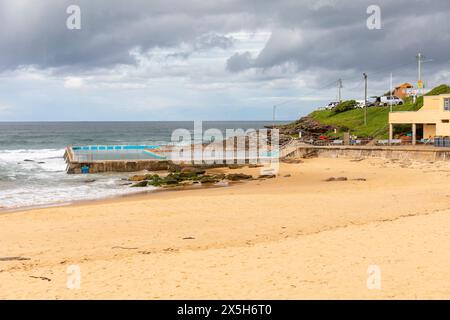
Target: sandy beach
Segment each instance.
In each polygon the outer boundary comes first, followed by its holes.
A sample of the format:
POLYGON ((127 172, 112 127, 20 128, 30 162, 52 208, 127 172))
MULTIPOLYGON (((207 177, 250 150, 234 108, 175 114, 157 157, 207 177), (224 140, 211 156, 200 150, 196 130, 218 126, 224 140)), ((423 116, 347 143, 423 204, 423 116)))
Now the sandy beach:
MULTIPOLYGON (((438 162, 434 163, 372 159, 357 160, 316 158, 297 164, 282 164, 278 178, 240 183, 231 187, 165 192, 65 206, 0 214, 0 298, 5 299, 220 299, 341 299, 345 298, 382 299, 450 298, 450 192, 449 187, 450 163, 438 162), (80 289, 67 288, 68 266, 79 266, 81 273, 80 289), (380 269, 380 289, 367 288, 370 265, 380 269), (348 181, 325 181, 331 177, 347 177, 348 181)), ((244 168, 230 171, 258 174, 260 169, 244 168)))

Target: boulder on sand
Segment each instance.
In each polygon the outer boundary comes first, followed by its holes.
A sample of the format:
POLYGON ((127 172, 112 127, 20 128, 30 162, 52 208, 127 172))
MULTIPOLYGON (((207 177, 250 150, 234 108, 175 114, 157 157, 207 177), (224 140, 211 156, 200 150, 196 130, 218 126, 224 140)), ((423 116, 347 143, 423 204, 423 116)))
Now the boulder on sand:
POLYGON ((249 163, 248 168, 259 168, 264 166, 261 164, 250 164, 249 163))
POLYGON ((132 185, 131 187, 146 187, 148 185, 148 181, 144 180, 144 181, 137 182, 137 183, 132 185))
POLYGON ((138 181, 142 181, 146 180, 146 175, 136 175, 132 176, 127 180, 136 182, 138 181))
POLYGON ((177 174, 182 179, 196 179, 200 176, 205 174, 207 172, 203 169, 191 168, 184 168, 178 173, 174 173, 177 174))
POLYGON ((230 174, 226 175, 226 179, 232 181, 249 180, 253 178, 253 177, 254 176, 241 173, 238 173, 234 174, 230 174))
POLYGON ((227 166, 229 167, 228 168, 233 170, 235 169, 239 169, 244 167, 244 165, 236 164, 231 164, 227 166))
POLYGON ((326 182, 337 181, 346 181, 349 179, 346 177, 342 177, 334 178, 336 177, 331 177, 325 180, 326 182))
POLYGON ((203 175, 200 179, 199 181, 203 184, 213 184, 218 182, 221 181, 214 176, 210 175, 203 175))
POLYGON ((226 175, 221 173, 220 174, 216 174, 212 175, 217 179, 220 180, 224 180, 226 177, 226 175))
POLYGON ((206 170, 192 167, 185 167, 181 169, 181 173, 186 174, 190 174, 201 175, 206 173, 206 170))
POLYGON ((175 185, 179 184, 179 181, 173 178, 165 178, 167 179, 163 179, 163 184, 168 185, 175 185))
POLYGON ((277 176, 274 174, 263 174, 259 176, 258 179, 269 179, 274 178, 277 176))
POLYGON ((160 177, 156 174, 146 174, 144 175, 134 175, 129 178, 128 177, 128 181, 135 181, 135 182, 147 180, 151 180, 155 178, 156 177, 160 177))

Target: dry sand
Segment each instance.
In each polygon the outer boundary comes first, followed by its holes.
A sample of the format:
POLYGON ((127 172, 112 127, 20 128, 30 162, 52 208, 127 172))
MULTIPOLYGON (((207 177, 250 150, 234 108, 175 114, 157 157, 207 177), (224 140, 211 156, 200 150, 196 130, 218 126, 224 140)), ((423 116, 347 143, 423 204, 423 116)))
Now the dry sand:
MULTIPOLYGON (((311 159, 299 164, 282 164, 280 176, 274 179, 244 183, 225 188, 158 193, 141 196, 0 215, 0 298, 88 299, 119 298, 156 299, 200 299, 213 298, 236 299, 385 298, 450 298, 450 163, 422 163, 369 159, 358 161, 347 159, 311 159), (67 267, 78 265, 81 271, 81 289, 67 289, 67 267), (368 268, 372 265, 378 266, 381 273, 381 289, 369 290, 367 286, 368 268), (348 181, 324 182, 328 177, 346 176, 348 181), (30 259, 5 261, 12 257, 21 257, 30 259), (367 181, 351 180, 361 178, 367 181)), ((257 173, 258 169, 239 169, 232 171, 257 173)))

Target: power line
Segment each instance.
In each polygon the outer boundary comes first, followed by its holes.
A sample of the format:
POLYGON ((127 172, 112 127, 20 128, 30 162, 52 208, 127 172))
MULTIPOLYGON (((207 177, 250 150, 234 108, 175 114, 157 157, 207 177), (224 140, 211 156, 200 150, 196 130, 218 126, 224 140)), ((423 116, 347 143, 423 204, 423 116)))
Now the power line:
POLYGON ((342 79, 339 79, 337 84, 338 88, 338 99, 339 103, 342 101, 341 96, 341 91, 343 87, 342 83, 342 79))
MULTIPOLYGON (((337 85, 338 87, 338 97, 340 101, 342 97, 341 89, 343 88, 343 81, 350 81, 355 80, 361 78, 354 76, 356 77, 341 78, 332 81, 324 85, 312 90, 303 93, 303 96, 320 93, 320 91, 330 88, 337 85)), ((409 61, 402 64, 397 65, 393 65, 370 73, 371 76, 380 74, 385 72, 394 70, 411 65, 416 63, 416 61, 409 61)), ((295 102, 299 100, 298 98, 292 98, 273 105, 273 119, 275 122, 275 113, 277 107, 295 102)), ((357 85, 348 88, 348 90, 353 90, 359 87, 363 84, 365 80, 361 80, 357 85)), ((438 62, 440 61, 430 60, 428 62, 438 62)), ((450 62, 449 60, 445 63, 450 62)))
MULTIPOLYGON (((389 71, 395 70, 406 66, 411 65, 417 63, 414 61, 409 61, 405 63, 398 65, 392 65, 388 67, 371 72, 370 75, 375 75, 389 71)), ((360 79, 359 75, 354 77, 344 78, 343 80, 347 81, 356 79, 360 79)))
POLYGON ((368 75, 365 73, 363 73, 363 75, 365 86, 365 91, 364 108, 364 125, 367 126, 367 106, 368 98, 367 100, 368 84, 368 75))

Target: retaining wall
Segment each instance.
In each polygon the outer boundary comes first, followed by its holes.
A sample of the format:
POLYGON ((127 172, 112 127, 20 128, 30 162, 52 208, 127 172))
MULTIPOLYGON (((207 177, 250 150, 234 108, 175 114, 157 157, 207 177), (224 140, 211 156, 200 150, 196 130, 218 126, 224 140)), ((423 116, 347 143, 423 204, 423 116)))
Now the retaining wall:
POLYGON ((287 156, 289 158, 293 157, 298 158, 312 157, 316 156, 320 157, 339 158, 369 158, 373 157, 391 159, 425 161, 450 161, 450 148, 437 148, 433 149, 433 147, 420 149, 395 147, 334 147, 326 146, 322 147, 318 146, 301 146, 287 156))

